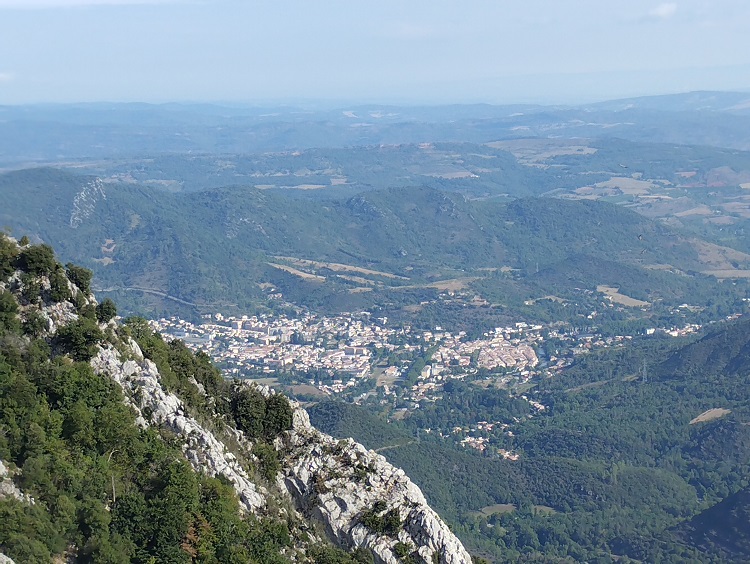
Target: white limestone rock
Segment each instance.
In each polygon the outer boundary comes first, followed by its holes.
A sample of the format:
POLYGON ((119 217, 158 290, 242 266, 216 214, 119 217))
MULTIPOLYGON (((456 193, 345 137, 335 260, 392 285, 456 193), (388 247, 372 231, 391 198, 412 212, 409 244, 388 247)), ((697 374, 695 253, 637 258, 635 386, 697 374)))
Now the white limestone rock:
MULTIPOLYGON (((69 300, 62 302, 40 302, 31 306, 25 306, 21 307, 22 320, 30 309, 35 310, 38 304, 38 312, 46 322, 46 332, 50 335, 54 335, 60 327, 78 319, 76 308, 69 300)), ((4 283, 0 283, 0 289, 6 289, 13 293, 17 298, 22 295, 24 290, 23 271, 17 270, 4 283)), ((93 297, 85 294, 68 280, 67 285, 73 297, 81 293, 83 304, 96 303, 93 297)), ((48 277, 40 276, 37 280, 43 293, 49 291, 51 287, 48 277)))
POLYGON ((15 564, 15 563, 12 559, 5 555, 1 553, 0 554, 0 564, 15 564))
POLYGON ((40 308, 39 312, 46 321, 47 325, 46 330, 49 335, 54 335, 61 327, 79 319, 74 305, 68 301, 63 302, 48 304, 40 308))
POLYGON ((471 558, 460 542, 440 518, 428 505, 420 489, 412 483, 402 470, 394 467, 383 457, 350 439, 338 440, 317 430, 310 424, 308 414, 296 405, 292 431, 275 442, 283 458, 285 485, 302 512, 320 519, 324 524, 330 537, 341 546, 349 548, 366 547, 372 551, 377 563, 396 564, 400 561, 394 552, 395 543, 401 542, 413 547, 418 560, 424 564, 433 564, 435 555, 441 564, 471 564, 471 558), (403 524, 396 537, 374 533, 360 522, 363 512, 372 509, 377 501, 384 501, 387 507, 384 511, 397 510, 403 524))
POLYGON ((131 342, 130 347, 136 358, 123 361, 115 348, 101 349, 91 362, 96 373, 109 375, 121 386, 138 414, 137 422, 142 426, 164 424, 183 439, 183 452, 194 468, 211 476, 221 475, 233 484, 244 510, 254 513, 266 505, 265 493, 253 482, 232 453, 228 452, 224 444, 212 433, 187 414, 181 401, 176 395, 169 393, 162 387, 157 367, 152 361, 144 358, 136 343, 131 342))
POLYGON ((101 179, 97 177, 83 185, 74 198, 71 212, 69 222, 71 228, 76 229, 87 219, 88 219, 95 210, 98 201, 106 199, 106 193, 104 189, 104 184, 101 179))
MULTIPOLYGON (((7 498, 13 498, 24 503, 35 504, 33 497, 23 493, 14 483, 10 472, 0 459, 0 499, 7 498)), ((3 562, 0 559, 0 564, 3 562)))

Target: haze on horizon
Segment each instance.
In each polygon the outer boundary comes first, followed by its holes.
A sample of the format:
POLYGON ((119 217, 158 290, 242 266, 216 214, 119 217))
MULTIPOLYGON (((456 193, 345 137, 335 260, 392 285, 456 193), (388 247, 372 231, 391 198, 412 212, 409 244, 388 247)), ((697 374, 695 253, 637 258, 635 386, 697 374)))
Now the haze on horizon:
POLYGON ((750 90, 750 4, 745 0, 608 0, 469 0, 465 1, 423 0, 366 2, 359 0, 248 2, 233 0, 0 0, 0 104, 109 101, 214 101, 268 104, 312 100, 394 103, 574 103, 633 96, 701 90, 750 90))

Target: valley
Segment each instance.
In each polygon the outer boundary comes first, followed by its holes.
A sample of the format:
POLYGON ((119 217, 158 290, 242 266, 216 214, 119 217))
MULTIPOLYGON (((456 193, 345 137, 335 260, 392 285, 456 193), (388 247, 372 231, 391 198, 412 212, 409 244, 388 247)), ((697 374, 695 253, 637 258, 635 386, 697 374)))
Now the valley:
MULTIPOLYGON (((315 466, 315 474, 283 469, 317 511, 334 515, 360 482, 380 454, 410 477, 478 561, 737 562, 746 560, 746 493, 750 483, 748 352, 750 161, 745 94, 699 94, 571 107, 373 107, 301 113, 228 108, 112 107, 117 123, 93 129, 103 108, 84 108, 67 124, 53 108, 30 108, 15 145, 0 140, 0 227, 28 245, 53 244, 61 261, 93 271, 91 289, 101 301, 113 299, 127 330, 154 359, 189 409, 211 412, 200 391, 209 357, 223 372, 226 384, 207 379, 218 395, 238 393, 222 386, 271 386, 306 406, 313 424, 333 437, 320 448, 302 432, 279 454, 315 466), (349 456, 356 466, 329 472, 317 451, 330 462, 349 456), (42 130, 45 142, 34 145, 23 135, 42 130), (102 141, 105 129, 117 140, 116 147, 102 141), (195 385, 182 370, 195 369, 195 385), (351 436, 367 449, 346 443, 351 436)), ((348 517, 376 532, 391 534, 386 508, 376 504, 348 517)), ((367 546, 402 558, 415 539, 375 541, 367 546)), ((259 446, 253 472, 273 472, 273 446, 259 446)), ((291 523, 294 551, 312 550, 299 523, 291 523)), ((0 131, 20 131, 14 108, 4 108, 0 131)), ((358 541, 337 529, 341 548, 352 549, 358 541)), ((20 294, 20 316, 36 303, 20 294)))
POLYGON ((0 0, 0 564, 747 564, 750 560, 750 45, 748 0, 604 2, 257 2, 186 0, 0 0))

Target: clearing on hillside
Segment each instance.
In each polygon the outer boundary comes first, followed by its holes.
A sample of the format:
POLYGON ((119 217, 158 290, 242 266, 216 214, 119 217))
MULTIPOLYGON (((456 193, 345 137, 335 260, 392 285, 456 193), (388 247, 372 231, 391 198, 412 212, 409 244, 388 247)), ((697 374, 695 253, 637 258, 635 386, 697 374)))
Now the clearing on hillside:
POLYGON ((723 408, 714 408, 706 411, 702 413, 693 419, 688 423, 691 425, 709 421, 721 418, 731 413, 731 410, 723 408))
POLYGON ((707 270, 702 272, 704 274, 715 277, 721 279, 744 278, 750 278, 750 270, 707 270))
POLYGON ((377 276, 394 279, 408 280, 409 278, 385 272, 368 269, 355 266, 337 263, 323 262, 312 260, 278 255, 273 258, 286 261, 299 266, 303 266, 319 268, 325 268, 336 272, 347 271, 368 275, 377 276))
POLYGON ((597 291, 604 294, 614 302, 627 307, 647 307, 651 305, 649 302, 638 300, 623 294, 619 293, 619 288, 616 288, 603 285, 596 286, 597 291))
POLYGON ((307 280, 312 280, 322 282, 326 280, 325 277, 305 272, 288 266, 275 264, 269 262, 268 265, 307 280))
POLYGON ((494 514, 510 513, 516 510, 516 506, 513 504, 494 504, 481 508, 478 513, 486 516, 490 516, 494 514))

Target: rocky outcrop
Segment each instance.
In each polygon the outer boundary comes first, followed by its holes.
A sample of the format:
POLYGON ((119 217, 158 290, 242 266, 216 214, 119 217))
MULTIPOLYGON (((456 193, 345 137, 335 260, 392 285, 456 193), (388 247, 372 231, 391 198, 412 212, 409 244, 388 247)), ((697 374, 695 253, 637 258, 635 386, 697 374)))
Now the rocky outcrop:
MULTIPOLYGON (((315 429, 304 410, 296 405, 292 430, 277 439, 275 444, 282 462, 282 484, 303 514, 316 518, 324 524, 331 539, 341 547, 350 548, 363 547, 372 551, 378 564, 396 564, 402 561, 397 552, 407 550, 418 563, 469 564, 472 560, 460 542, 427 503, 419 488, 400 470, 388 463, 385 458, 351 440, 338 440, 315 429), (397 517, 396 528, 385 532, 373 530, 362 522, 363 515, 379 507, 379 514, 373 513, 376 520, 386 514, 397 517)), ((111 377, 122 386, 132 406, 137 412, 139 425, 165 425, 184 440, 183 451, 195 469, 213 476, 222 475, 233 484, 245 510, 255 513, 266 505, 266 492, 253 483, 237 459, 214 434, 188 415, 180 399, 163 388, 156 365, 144 357, 137 345, 131 341, 132 358, 123 360, 123 355, 113 348, 103 349, 90 361, 96 372, 111 377)), ((276 392, 262 386, 259 391, 267 396, 276 392)))
POLYGON ((299 407, 295 408, 293 429, 283 438, 277 439, 277 447, 283 457, 285 485, 302 513, 319 519, 324 523, 331 538, 341 546, 349 548, 364 547, 372 551, 378 563, 396 564, 402 561, 397 553, 408 549, 413 559, 424 564, 470 564, 472 559, 460 542, 439 517, 428 505, 420 489, 410 481, 403 471, 393 466, 383 457, 351 440, 337 440, 312 427, 306 412, 299 407), (365 515, 370 515, 370 523, 390 514, 392 526, 394 515, 398 516, 395 529, 387 533, 376 531, 362 522, 365 515))
POLYGON ((1 553, 0 554, 0 564, 15 564, 15 563, 12 559, 1 553))
MULTIPOLYGON (((38 311, 45 323, 45 329, 48 335, 54 335, 59 328, 78 319, 77 308, 69 301, 56 302, 42 299, 33 304, 31 309, 38 311)), ((8 289, 18 297, 24 292, 23 272, 15 271, 5 283, 0 283, 0 289, 8 289)), ((67 281, 68 289, 71 295, 81 300, 81 306, 97 304, 92 295, 87 295, 71 282, 67 281)), ((36 278, 43 297, 49 295, 51 284, 48 276, 40 276, 36 278)), ((28 314, 29 307, 24 305, 21 309, 22 320, 24 320, 28 314)))
MULTIPOLYGON (((0 459, 0 499, 11 497, 19 501, 26 503, 34 504, 34 499, 30 496, 25 494, 13 483, 10 471, 8 469, 0 459)), ((2 560, 0 558, 0 564, 2 564, 2 560)))
POLYGON ((265 494, 250 478, 238 460, 214 434, 186 413, 184 405, 177 396, 166 391, 161 384, 158 369, 152 361, 145 359, 137 345, 131 341, 134 359, 123 360, 119 352, 112 347, 103 349, 90 361, 96 373, 109 375, 122 387, 132 406, 138 413, 137 424, 144 426, 153 424, 166 426, 182 438, 185 456, 196 470, 212 476, 222 476, 233 484, 243 507, 246 511, 255 512, 266 505, 265 494))

